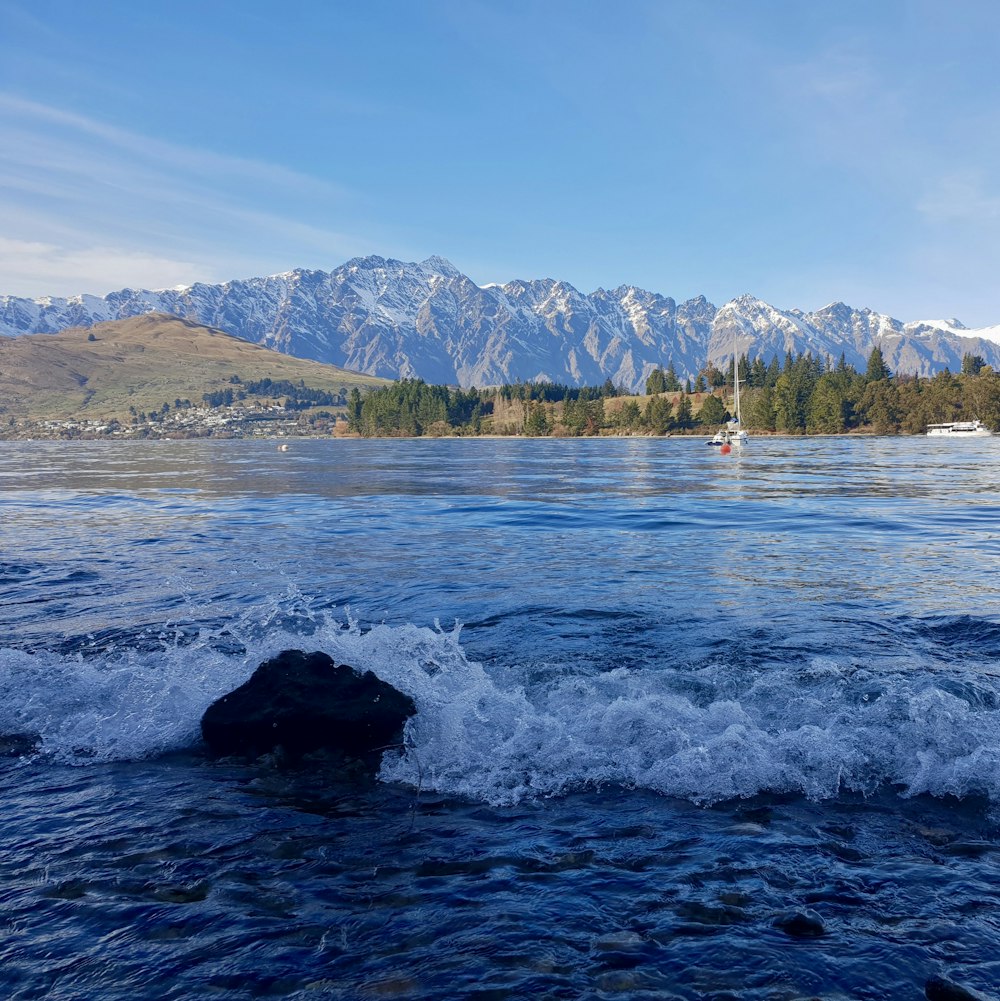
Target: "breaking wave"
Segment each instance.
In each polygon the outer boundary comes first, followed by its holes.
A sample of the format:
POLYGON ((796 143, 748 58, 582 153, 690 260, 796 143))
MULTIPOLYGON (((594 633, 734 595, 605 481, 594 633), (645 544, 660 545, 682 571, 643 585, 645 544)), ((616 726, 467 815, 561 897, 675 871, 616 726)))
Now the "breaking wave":
POLYGON ((35 734, 41 757, 70 764, 143 758, 198 745, 200 716, 213 700, 245 681, 259 662, 287 647, 324 650, 338 660, 372 672, 413 697, 419 712, 407 725, 405 748, 384 757, 382 780, 501 805, 595 787, 639 788, 704 804, 770 791, 827 799, 843 791, 873 792, 888 783, 907 795, 982 795, 1000 801, 1000 679, 983 663, 945 672, 938 665, 915 662, 888 672, 829 657, 756 668, 717 657, 699 665, 673 666, 650 664, 577 674, 572 664, 483 664, 466 655, 460 630, 379 624, 369 628, 315 612, 305 620, 289 617, 222 628, 167 628, 83 643, 74 651, 0 649, 0 734, 35 734))

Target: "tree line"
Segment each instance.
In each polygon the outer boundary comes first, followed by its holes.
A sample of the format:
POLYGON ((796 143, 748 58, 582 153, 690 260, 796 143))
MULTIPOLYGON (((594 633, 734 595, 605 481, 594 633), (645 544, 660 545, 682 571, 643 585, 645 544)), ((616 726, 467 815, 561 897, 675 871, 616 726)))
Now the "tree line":
MULTIPOLYGON (((633 395, 607 381, 600 387, 572 387, 551 383, 519 383, 487 389, 457 389, 408 378, 365 393, 353 388, 347 398, 348 429, 365 436, 477 435, 486 433, 537 436, 697 433, 715 429, 732 415, 732 376, 711 365, 682 384, 671 366, 651 372, 644 396, 633 395)), ((995 430, 1000 429, 1000 377, 977 355, 965 355, 961 373, 942 372, 930 378, 891 374, 879 348, 872 350, 864 374, 847 364, 843 356, 833 366, 809 352, 770 360, 739 358, 743 426, 757 432, 836 434, 855 431, 883 434, 924 432, 929 423, 979 419, 995 430)))
POLYGON ((993 429, 1000 429, 1000 376, 977 355, 965 354, 961 373, 953 374, 947 368, 931 377, 890 373, 879 347, 871 351, 865 373, 859 373, 842 358, 832 367, 810 354, 793 357, 788 353, 782 366, 773 361, 765 367, 759 358, 749 364, 744 356, 740 361, 741 372, 745 372, 746 391, 741 393, 743 424, 751 430, 787 433, 834 434, 861 430, 878 434, 923 434, 928 424, 979 419, 993 429))
POLYGON ((291 411, 302 410, 318 406, 341 407, 347 403, 346 389, 336 393, 325 390, 306 386, 303 379, 296 383, 286 380, 273 380, 267 377, 259 380, 244 381, 237 375, 232 375, 229 381, 231 386, 204 394, 202 400, 207 406, 214 408, 232 405, 245 400, 249 397, 279 399, 284 399, 284 409, 291 411))

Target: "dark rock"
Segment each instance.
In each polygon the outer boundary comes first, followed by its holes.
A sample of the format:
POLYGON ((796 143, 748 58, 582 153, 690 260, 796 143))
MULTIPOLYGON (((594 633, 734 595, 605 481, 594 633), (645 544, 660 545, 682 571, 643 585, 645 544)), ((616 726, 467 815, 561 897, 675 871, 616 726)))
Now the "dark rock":
POLYGON ((0 758, 15 758, 36 753, 40 739, 37 734, 14 733, 12 734, 0 734, 0 758))
POLYGON ((932 977, 925 984, 925 995, 928 1001, 983 1001, 982 996, 958 985, 942 977, 932 977))
POLYGON ((799 938, 811 938, 823 936, 826 932, 823 923, 818 914, 810 909, 802 911, 791 911, 781 914, 774 920, 773 925, 792 937, 799 938))
POLYGON ((201 721, 202 736, 214 753, 258 756, 279 750, 295 760, 314 752, 328 752, 363 761, 371 768, 378 768, 383 748, 401 740, 403 724, 416 710, 412 699, 367 671, 362 675, 347 665, 338 665, 322 651, 306 654, 299 650, 288 650, 261 664, 246 683, 209 706, 201 721))

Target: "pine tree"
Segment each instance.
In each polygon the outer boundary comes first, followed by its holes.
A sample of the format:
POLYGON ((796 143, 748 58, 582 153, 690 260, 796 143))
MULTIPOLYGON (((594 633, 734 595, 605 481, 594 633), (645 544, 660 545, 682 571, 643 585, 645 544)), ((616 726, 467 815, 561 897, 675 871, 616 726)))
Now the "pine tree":
POLYGON ((804 400, 800 391, 799 382, 794 372, 783 372, 774 387, 773 394, 776 430, 786 433, 800 433, 805 427, 804 400))
POLYGON ((639 425, 641 420, 641 411, 639 405, 633 398, 624 403, 618 412, 618 423, 620 428, 631 431, 636 429, 639 425))
POLYGON ((899 395, 895 384, 887 379, 882 379, 869 382, 859 402, 858 409, 864 421, 877 434, 890 434, 899 430, 899 395))
POLYGON ((820 378, 809 400, 806 428, 808 433, 831 434, 842 433, 845 429, 845 400, 839 388, 837 377, 828 375, 820 378))
POLYGON ((348 398, 347 411, 348 427, 350 431, 357 433, 361 433, 362 399, 359 389, 355 386, 351 390, 348 398))
POLYGON ((677 412, 675 420, 675 425, 679 428, 685 429, 689 428, 693 425, 692 408, 690 400, 687 395, 682 395, 678 401, 677 406, 677 412))
POLYGON ((670 429, 672 407, 670 402, 665 396, 658 396, 649 400, 643 415, 643 423, 648 432, 652 434, 664 434, 670 429))
POLYGON ((727 415, 727 411, 724 403, 719 397, 712 395, 708 395, 704 401, 698 415, 699 422, 705 425, 717 425, 724 422, 727 415))
POLYGON ((767 431, 775 431, 774 390, 766 385, 760 388, 749 390, 742 406, 742 416, 744 425, 750 430, 767 431))
POLYGON ((538 403, 528 404, 530 408, 525 420, 524 429, 525 436, 546 436, 549 432, 550 428, 544 405, 538 403))
POLYGON ((961 371, 963 375, 970 375, 977 376, 985 365, 985 360, 982 356, 967 353, 963 355, 961 371))
POLYGON ((880 347, 874 346, 869 356, 865 378, 868 383, 884 380, 891 378, 891 374, 885 363, 880 347))

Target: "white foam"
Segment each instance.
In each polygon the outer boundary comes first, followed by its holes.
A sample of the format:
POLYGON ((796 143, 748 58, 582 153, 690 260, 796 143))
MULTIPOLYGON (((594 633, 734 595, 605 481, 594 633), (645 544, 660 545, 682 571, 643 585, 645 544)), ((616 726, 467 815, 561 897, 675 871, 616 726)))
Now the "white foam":
POLYGON ((42 753, 64 763, 139 758, 197 743, 201 713, 213 700, 243 682, 259 662, 285 648, 322 649, 341 662, 372 671, 414 698, 418 712, 407 725, 405 750, 384 756, 382 779, 501 805, 596 786, 643 788, 705 804, 767 791, 801 793, 819 800, 846 790, 870 792, 889 782, 908 794, 983 794, 1000 803, 1000 680, 982 671, 947 678, 917 663, 888 674, 831 658, 762 672, 719 662, 696 668, 623 668, 589 676, 508 664, 498 676, 465 655, 458 630, 381 625, 368 629, 319 614, 310 624, 310 636, 285 628, 275 616, 225 632, 245 645, 245 652, 224 652, 217 632, 162 640, 159 650, 112 649, 98 657, 0 650, 0 733, 38 732, 42 753))
POLYGON ((64 763, 137 759, 189 746, 199 739, 200 716, 213 700, 243 682, 253 668, 239 659, 218 654, 207 645, 198 643, 188 646, 170 645, 158 653, 125 648, 101 657, 0 649, 0 733, 32 733, 41 737, 40 752, 64 763))

